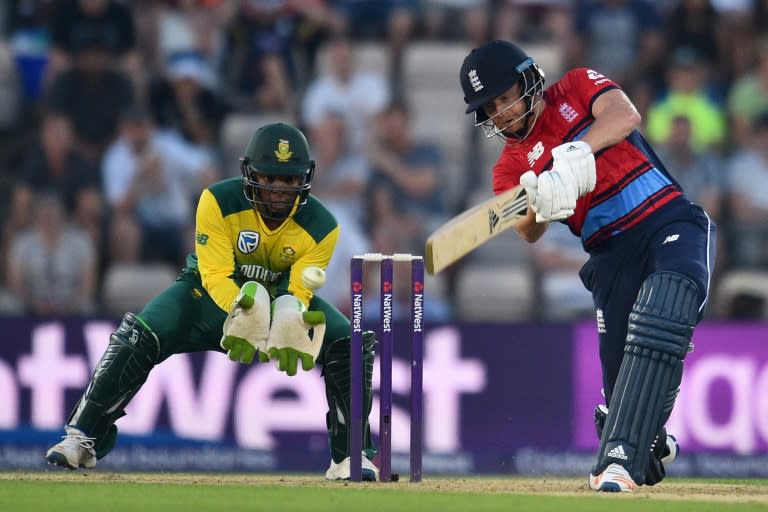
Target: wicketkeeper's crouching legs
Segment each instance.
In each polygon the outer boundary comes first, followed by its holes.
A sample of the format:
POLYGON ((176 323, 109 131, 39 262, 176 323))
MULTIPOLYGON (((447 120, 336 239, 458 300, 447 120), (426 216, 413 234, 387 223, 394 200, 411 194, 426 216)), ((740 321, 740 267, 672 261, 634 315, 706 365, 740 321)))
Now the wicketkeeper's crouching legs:
POLYGON ((683 364, 695 324, 699 315, 697 287, 691 279, 679 273, 666 271, 652 274, 643 284, 629 318, 627 341, 617 381, 612 392, 596 464, 591 472, 590 487, 605 491, 630 491, 634 485, 650 484, 654 476, 663 478, 663 467, 648 467, 657 462, 651 451, 654 447, 654 441, 662 430, 672 411, 682 378, 683 364), (632 482, 626 481, 626 476, 631 477, 632 482))
MULTIPOLYGON (((332 464, 326 475, 327 479, 349 479, 349 459, 348 440, 350 420, 350 338, 346 337, 331 342, 326 350, 324 358, 323 373, 329 410, 326 416, 332 459, 332 464)), ((366 456, 363 460, 363 480, 374 480, 378 478, 378 469, 369 461, 376 453, 376 449, 372 441, 368 419, 372 406, 372 377, 374 365, 376 340, 373 332, 367 330, 363 335, 364 388, 363 393, 364 431, 363 443, 366 456)))
POLYGON ((86 389, 67 421, 67 436, 47 452, 46 457, 50 463, 71 468, 95 466, 96 459, 102 458, 114 447, 117 436, 116 420, 125 415, 124 408, 143 385, 159 357, 160 349, 158 338, 146 324, 132 313, 126 313, 116 331, 111 335, 108 346, 97 365, 86 389))

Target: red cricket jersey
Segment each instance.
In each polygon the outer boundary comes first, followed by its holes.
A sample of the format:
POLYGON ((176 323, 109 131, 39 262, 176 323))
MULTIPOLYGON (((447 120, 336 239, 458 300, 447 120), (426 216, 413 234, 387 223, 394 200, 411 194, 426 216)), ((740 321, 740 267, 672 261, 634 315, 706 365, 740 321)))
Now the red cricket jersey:
MULTIPOLYGON (((675 197, 682 195, 682 191, 639 132, 635 131, 624 140, 595 154, 597 173, 596 187, 593 191, 579 198, 574 214, 565 221, 573 233, 581 237, 584 247, 588 250, 635 225, 675 197)), ((544 96, 546 104, 532 131, 523 142, 511 141, 506 144, 493 170, 493 186, 495 194, 499 194, 519 184, 520 176, 530 168, 537 174, 552 168, 551 150, 556 146, 582 138, 594 121, 591 111, 592 104, 603 93, 619 87, 616 83, 596 71, 578 67, 566 73, 563 78, 546 89, 544 96)))

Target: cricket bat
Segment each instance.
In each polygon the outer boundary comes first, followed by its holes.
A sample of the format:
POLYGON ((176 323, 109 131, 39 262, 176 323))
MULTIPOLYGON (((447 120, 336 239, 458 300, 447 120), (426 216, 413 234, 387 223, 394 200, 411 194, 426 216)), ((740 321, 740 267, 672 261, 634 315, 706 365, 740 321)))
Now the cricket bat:
POLYGON ((499 195, 489 199, 465 211, 447 222, 430 235, 426 242, 425 255, 425 267, 429 274, 437 274, 495 236, 511 227, 526 215, 528 206, 527 196, 524 187, 519 185, 499 195))

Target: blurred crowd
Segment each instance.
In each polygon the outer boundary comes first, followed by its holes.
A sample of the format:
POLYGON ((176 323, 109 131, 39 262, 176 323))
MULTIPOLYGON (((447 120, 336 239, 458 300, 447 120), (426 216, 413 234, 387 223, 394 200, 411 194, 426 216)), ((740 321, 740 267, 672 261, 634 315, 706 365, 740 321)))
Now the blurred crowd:
MULTIPOLYGON (((728 288, 728 300, 712 301, 712 315, 723 318, 763 318, 768 287, 759 285, 768 269, 768 0, 8 0, 0 4, 0 311, 5 314, 96 315, 111 312, 106 284, 114 269, 150 269, 160 265, 177 270, 193 247, 194 211, 200 191, 215 180, 238 175, 237 155, 259 122, 281 120, 299 125, 308 136, 318 167, 311 190, 334 211, 344 230, 330 273, 343 276, 352 254, 364 252, 423 252, 424 240, 434 228, 469 205, 478 189, 490 194, 471 155, 457 162, 451 146, 477 147, 480 135, 467 118, 455 141, 413 126, 441 122, 441 111, 464 111, 457 78, 461 57, 471 48, 496 37, 555 51, 562 67, 549 72, 550 82, 566 67, 589 66, 621 83, 644 117, 644 131, 671 173, 719 225, 718 266, 714 275, 714 292, 728 288), (414 109, 430 96, 415 96, 404 62, 414 47, 425 45, 459 47, 458 60, 447 63, 453 95, 430 112, 434 119, 416 117, 414 109), (361 62, 357 49, 375 44, 386 58, 376 70, 361 62), (458 196, 445 167, 460 165, 464 174, 458 196)), ((556 227, 524 254, 523 271, 535 279, 531 300, 548 307, 531 307, 530 318, 569 319, 592 313, 575 271, 585 259, 576 239, 556 227)), ((468 264, 463 261, 444 275, 427 304, 427 319, 438 322, 463 317, 457 285, 468 264)), ((349 310, 345 279, 332 279, 321 293, 344 310, 349 310)))

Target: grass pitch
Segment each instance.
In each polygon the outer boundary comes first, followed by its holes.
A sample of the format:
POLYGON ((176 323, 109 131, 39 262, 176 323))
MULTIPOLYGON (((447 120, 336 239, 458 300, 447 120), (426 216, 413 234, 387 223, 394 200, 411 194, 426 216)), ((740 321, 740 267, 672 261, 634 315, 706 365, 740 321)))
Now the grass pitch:
POLYGON ((768 480, 670 480, 655 487, 644 487, 634 494, 598 494, 588 489, 583 480, 558 478, 428 478, 418 485, 406 482, 364 484, 324 481, 321 475, 271 475, 132 473, 46 471, 0 473, 0 512, 39 512, 67 510, 164 512, 169 510, 198 511, 301 511, 324 512, 433 511, 515 511, 622 512, 649 511, 655 512, 768 511, 768 480))

